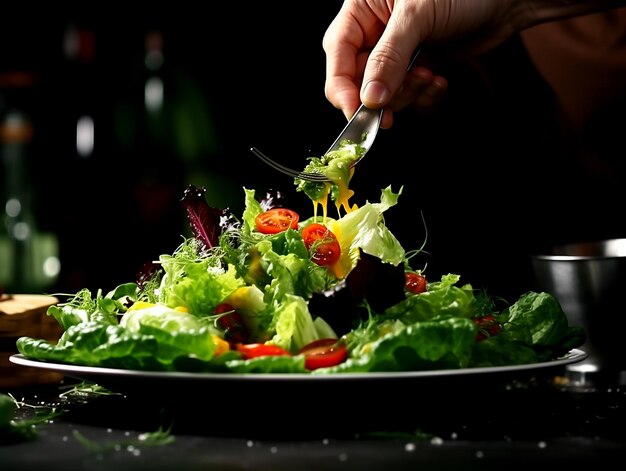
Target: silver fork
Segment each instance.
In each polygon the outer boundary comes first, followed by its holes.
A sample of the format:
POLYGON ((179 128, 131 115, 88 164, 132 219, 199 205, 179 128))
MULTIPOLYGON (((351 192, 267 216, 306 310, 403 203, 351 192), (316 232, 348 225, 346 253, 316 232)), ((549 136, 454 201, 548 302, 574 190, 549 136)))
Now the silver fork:
MULTIPOLYGON (((368 108, 362 103, 339 135, 324 155, 326 155, 333 151, 337 151, 343 141, 348 140, 361 145, 364 149, 361 155, 350 166, 356 165, 365 155, 370 149, 379 130, 383 112, 382 108, 377 110, 368 108)), ((253 146, 250 150, 261 160, 275 169, 291 177, 305 180, 322 182, 329 181, 327 177, 321 173, 306 172, 298 171, 280 164, 269 157, 253 146)), ((420 52, 419 48, 414 54, 406 71, 410 70, 420 52)))
MULTIPOLYGON (((382 108, 377 110, 367 108, 362 104, 324 155, 330 154, 328 153, 338 150, 342 142, 346 139, 359 144, 365 149, 360 157, 350 165, 354 166, 361 160, 372 144, 380 126, 383 110, 382 108)), ((264 162, 277 170, 294 178, 319 182, 330 181, 327 177, 321 173, 306 172, 298 171, 280 164, 269 157, 256 148, 252 146, 251 151, 264 162)))
MULTIPOLYGON (((356 143, 360 143, 364 150, 360 157, 353 162, 351 166, 355 165, 361 160, 372 144, 379 128, 383 112, 382 108, 378 110, 369 109, 362 104, 324 155, 326 155, 333 151, 338 150, 342 142, 347 139, 356 143)), ((321 173, 306 172, 294 170, 275 161, 256 148, 252 146, 251 151, 264 162, 279 171, 292 177, 310 181, 321 182, 330 181, 327 177, 321 173)))
POLYGON ((330 180, 324 175, 320 173, 304 172, 295 170, 285 166, 277 162, 264 154, 258 149, 252 146, 251 150, 259 159, 273 168, 293 178, 299 178, 305 180, 319 182, 326 182, 330 180))

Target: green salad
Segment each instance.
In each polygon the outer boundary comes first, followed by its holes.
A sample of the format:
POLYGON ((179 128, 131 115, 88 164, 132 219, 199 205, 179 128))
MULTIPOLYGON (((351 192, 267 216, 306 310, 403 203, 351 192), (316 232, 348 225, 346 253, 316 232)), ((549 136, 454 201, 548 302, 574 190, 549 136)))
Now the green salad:
MULTIPOLYGON (((136 279, 97 293, 84 289, 48 309, 64 330, 58 342, 28 337, 18 338, 16 347, 26 358, 80 365, 156 371, 329 374, 361 372, 391 372, 499 366, 537 363, 557 358, 584 343, 586 334, 580 327, 570 326, 558 300, 548 293, 528 292, 512 303, 506 303, 472 287, 455 273, 431 280, 424 271, 410 265, 422 248, 406 251, 385 223, 384 215, 398 204, 403 189, 383 188, 378 201, 349 205, 349 181, 354 170, 348 163, 359 153, 359 145, 346 145, 337 156, 345 161, 339 172, 333 158, 312 162, 322 174, 327 166, 340 177, 308 187, 306 193, 314 203, 313 215, 305 218, 270 195, 258 199, 255 190, 244 188, 245 208, 241 215, 208 206, 203 189, 189 185, 181 199, 191 230, 178 247, 142 268, 136 279), (334 198, 338 216, 328 217, 325 199, 334 198), (323 214, 317 214, 318 203, 324 206, 323 214)), ((304 190, 307 182, 295 180, 296 188, 304 190)))

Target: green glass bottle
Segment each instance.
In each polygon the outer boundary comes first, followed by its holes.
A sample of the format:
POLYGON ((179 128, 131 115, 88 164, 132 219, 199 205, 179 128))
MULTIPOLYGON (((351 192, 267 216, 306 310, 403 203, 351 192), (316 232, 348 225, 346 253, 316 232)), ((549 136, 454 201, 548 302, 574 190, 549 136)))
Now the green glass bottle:
POLYGON ((32 175, 35 170, 30 154, 35 133, 33 124, 28 114, 21 105, 28 103, 20 98, 28 94, 34 82, 34 78, 27 73, 14 72, 0 76, 0 156, 2 164, 0 202, 0 290, 6 293, 42 293, 55 282, 60 270, 57 238, 52 234, 38 231, 34 206, 36 191, 32 175))

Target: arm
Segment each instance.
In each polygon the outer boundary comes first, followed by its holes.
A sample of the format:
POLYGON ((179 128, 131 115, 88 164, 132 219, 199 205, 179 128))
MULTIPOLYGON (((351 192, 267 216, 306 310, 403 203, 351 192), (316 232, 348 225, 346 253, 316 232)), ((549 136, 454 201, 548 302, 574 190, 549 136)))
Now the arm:
POLYGON ((626 5, 626 1, 622 0, 538 0, 527 2, 522 0, 518 0, 518 3, 530 3, 529 10, 534 19, 530 19, 526 24, 522 23, 520 30, 537 24, 589 14, 620 7, 626 5))
POLYGON ((452 58, 485 52, 522 30, 538 24, 596 12, 626 5, 626 0, 394 0, 345 0, 340 10, 327 29, 323 39, 323 46, 327 59, 325 91, 327 99, 349 118, 361 103, 372 108, 385 108, 382 127, 391 127, 393 112, 408 103, 407 91, 416 85, 415 79, 420 73, 423 81, 420 90, 433 94, 445 90, 445 79, 435 76, 424 68, 415 73, 405 73, 410 59, 417 47, 423 47, 436 59, 452 58))

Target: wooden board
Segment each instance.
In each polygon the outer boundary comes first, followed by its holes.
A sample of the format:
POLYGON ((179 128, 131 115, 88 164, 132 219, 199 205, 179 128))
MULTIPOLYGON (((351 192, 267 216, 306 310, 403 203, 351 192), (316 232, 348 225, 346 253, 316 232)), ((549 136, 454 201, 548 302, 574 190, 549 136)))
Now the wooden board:
POLYGON ((27 294, 5 294, 0 297, 0 388, 16 388, 38 384, 58 382, 62 379, 62 375, 55 373, 51 374, 34 369, 12 364, 9 360, 10 356, 18 352, 15 343, 19 337, 25 336, 44 339, 55 343, 62 333, 62 329, 55 319, 47 314, 47 308, 59 302, 55 296, 27 294))

